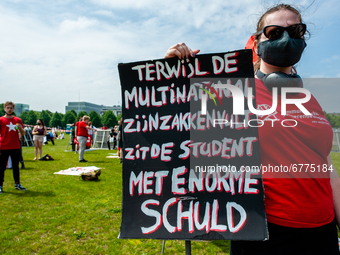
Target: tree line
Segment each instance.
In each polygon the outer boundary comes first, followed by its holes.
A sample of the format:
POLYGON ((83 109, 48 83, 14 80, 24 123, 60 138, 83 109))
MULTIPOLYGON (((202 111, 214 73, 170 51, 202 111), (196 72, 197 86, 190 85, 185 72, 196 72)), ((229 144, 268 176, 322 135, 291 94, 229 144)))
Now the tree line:
MULTIPOLYGON (((24 112, 19 116, 22 120, 24 124, 31 125, 35 125, 37 120, 38 119, 42 119, 46 126, 53 127, 66 127, 66 123, 67 124, 75 123, 79 118, 85 115, 90 116, 90 120, 93 126, 97 127, 101 127, 105 124, 108 127, 112 127, 118 124, 118 120, 122 118, 120 113, 117 117, 112 111, 107 111, 101 116, 96 112, 92 110, 89 114, 85 111, 82 111, 77 114, 75 110, 68 111, 64 114, 56 112, 54 113, 48 110, 42 110, 41 112, 37 112, 32 110, 24 112)), ((327 119, 330 123, 333 128, 340 128, 340 114, 331 114, 324 112, 327 119)), ((0 116, 3 116, 5 114, 3 104, 0 104, 0 116)))
MULTIPOLYGON (((22 120, 24 124, 31 125, 36 125, 37 119, 42 119, 47 127, 53 127, 66 128, 66 124, 71 124, 77 122, 79 118, 85 115, 89 116, 93 126, 97 127, 101 127, 105 124, 108 127, 113 127, 118 124, 118 120, 122 117, 120 113, 117 117, 112 111, 106 111, 101 117, 97 112, 93 111, 89 113, 82 111, 77 114, 75 110, 68 111, 64 114, 56 112, 54 113, 48 110, 42 110, 41 112, 37 112, 32 110, 24 112, 19 116, 22 120)), ((3 104, 0 104, 0 116, 3 116, 5 114, 3 104)))
POLYGON ((337 114, 333 114, 335 113, 330 114, 325 112, 325 115, 327 119, 330 123, 333 128, 340 128, 340 115, 339 113, 337 114))

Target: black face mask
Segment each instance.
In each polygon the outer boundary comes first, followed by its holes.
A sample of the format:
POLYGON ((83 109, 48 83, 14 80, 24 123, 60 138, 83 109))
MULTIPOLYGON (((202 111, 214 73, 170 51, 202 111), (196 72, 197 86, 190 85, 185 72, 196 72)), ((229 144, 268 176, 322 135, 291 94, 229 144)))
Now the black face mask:
POLYGON ((14 114, 12 113, 10 114, 5 111, 6 115, 11 116, 14 114))
POLYGON ((276 40, 269 40, 263 41, 258 44, 258 50, 257 55, 262 58, 263 61, 268 64, 280 67, 287 67, 292 66, 297 63, 300 59, 303 51, 306 46, 305 40, 301 38, 297 39, 292 39, 285 30, 281 38, 276 40))

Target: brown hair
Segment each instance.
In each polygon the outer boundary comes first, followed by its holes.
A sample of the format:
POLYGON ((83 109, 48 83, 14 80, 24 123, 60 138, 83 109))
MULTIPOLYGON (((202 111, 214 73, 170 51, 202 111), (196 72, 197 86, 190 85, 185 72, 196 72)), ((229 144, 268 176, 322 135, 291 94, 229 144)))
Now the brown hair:
MULTIPOLYGON (((266 16, 275 12, 282 10, 287 10, 295 13, 298 17, 298 22, 302 23, 302 18, 300 13, 299 10, 288 4, 279 4, 269 9, 262 15, 258 21, 257 25, 256 32, 253 34, 255 38, 255 42, 259 43, 259 32, 264 28, 265 20, 266 16)), ((257 57, 257 61, 254 64, 254 72, 256 75, 256 73, 260 68, 261 59, 258 55, 257 57)), ((296 70, 293 66, 292 72, 296 74, 296 70)))
POLYGON ((4 108, 5 108, 9 105, 12 105, 15 110, 15 104, 14 103, 10 101, 6 101, 4 104, 4 108))
POLYGON ((90 117, 86 115, 83 116, 83 121, 91 119, 90 118, 90 117))
POLYGON ((41 119, 39 119, 36 121, 40 121, 43 127, 44 125, 45 127, 44 121, 41 119))

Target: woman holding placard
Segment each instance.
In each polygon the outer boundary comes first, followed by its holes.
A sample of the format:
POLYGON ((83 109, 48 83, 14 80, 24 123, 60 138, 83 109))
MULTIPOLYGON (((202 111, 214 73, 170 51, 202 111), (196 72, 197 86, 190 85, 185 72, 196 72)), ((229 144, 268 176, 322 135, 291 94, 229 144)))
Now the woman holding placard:
MULTIPOLYGON (((340 227, 340 180, 330 157, 333 131, 316 99, 312 96, 310 100, 303 105, 313 114, 306 119, 295 105, 287 110, 287 115, 281 115, 281 108, 279 102, 276 112, 261 119, 267 119, 283 120, 287 117, 298 121, 298 125, 289 128, 278 125, 274 127, 268 126, 258 127, 261 155, 261 163, 266 166, 293 165, 304 166, 303 171, 307 171, 308 167, 314 167, 315 174, 310 178, 296 178, 286 174, 287 178, 277 178, 263 174, 263 180, 265 196, 265 206, 268 223, 269 241, 232 241, 231 246, 232 255, 244 254, 339 254, 336 223, 340 227), (316 174, 318 166, 324 168, 328 171, 326 179, 321 174, 316 174)), ((256 106, 263 105, 271 106, 273 95, 273 87, 302 87, 302 80, 296 73, 294 66, 299 60, 306 45, 305 40, 306 26, 302 21, 300 12, 290 5, 280 4, 270 9, 262 15, 257 24, 257 30, 248 42, 248 47, 253 49, 256 60, 254 66, 256 77, 256 106), (284 81, 284 85, 272 81, 284 81)), ((166 53, 165 58, 177 57, 181 59, 195 56, 200 50, 191 50, 184 42, 170 47, 166 53)), ((290 98, 302 98, 306 95, 301 94, 289 94, 290 98)))

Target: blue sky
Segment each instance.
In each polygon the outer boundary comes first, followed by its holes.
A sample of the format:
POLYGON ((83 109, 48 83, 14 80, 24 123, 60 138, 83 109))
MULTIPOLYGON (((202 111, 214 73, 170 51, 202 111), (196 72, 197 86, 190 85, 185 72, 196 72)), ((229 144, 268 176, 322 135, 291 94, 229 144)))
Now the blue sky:
MULTIPOLYGON (((194 1, 182 0, 163 1, 151 0, 118 0, 53 0, 0 0, 0 81, 1 87, 0 102, 11 100, 17 103, 28 103, 31 109, 39 111, 47 109, 64 113, 68 101, 88 101, 96 104, 111 105, 121 104, 119 78, 117 67, 118 63, 162 58, 169 47, 178 42, 185 42, 192 48, 199 48, 202 53, 222 52, 242 49, 253 31, 258 18, 265 9, 279 1, 265 1, 251 0, 233 1, 216 0, 208 1, 198 0, 194 1)), ((285 1, 295 5, 302 10, 303 19, 311 33, 311 37, 307 42, 307 47, 297 67, 298 73, 304 78, 340 78, 340 51, 339 46, 340 4, 339 0, 304 0, 302 1, 285 1)), ((340 112, 340 104, 327 96, 340 95, 340 86, 335 82, 330 88, 314 85, 311 90, 325 110, 329 112, 340 112)))

